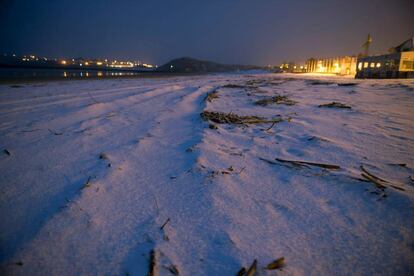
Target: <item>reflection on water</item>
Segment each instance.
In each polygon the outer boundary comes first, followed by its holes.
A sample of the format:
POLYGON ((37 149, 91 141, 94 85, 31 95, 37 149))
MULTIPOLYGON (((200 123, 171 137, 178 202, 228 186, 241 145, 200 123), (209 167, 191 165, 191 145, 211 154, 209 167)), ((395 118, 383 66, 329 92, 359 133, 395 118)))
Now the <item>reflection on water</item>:
POLYGON ((52 69, 40 69, 18 68, 0 68, 0 79, 8 79, 31 78, 46 78, 50 77, 55 78, 78 78, 101 77, 105 77, 128 76, 137 76, 142 75, 142 72, 127 72, 123 71, 119 72, 110 71, 82 70, 74 70, 52 69))

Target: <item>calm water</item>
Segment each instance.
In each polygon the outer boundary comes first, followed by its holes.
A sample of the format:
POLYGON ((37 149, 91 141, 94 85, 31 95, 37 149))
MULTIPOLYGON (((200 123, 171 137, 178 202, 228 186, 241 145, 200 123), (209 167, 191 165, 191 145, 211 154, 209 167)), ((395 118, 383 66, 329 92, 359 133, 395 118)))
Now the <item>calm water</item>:
POLYGON ((60 78, 80 78, 103 77, 131 76, 140 76, 148 73, 136 72, 121 72, 107 71, 85 70, 76 70, 54 69, 42 69, 20 68, 0 68, 0 80, 10 80, 27 79, 60 78))

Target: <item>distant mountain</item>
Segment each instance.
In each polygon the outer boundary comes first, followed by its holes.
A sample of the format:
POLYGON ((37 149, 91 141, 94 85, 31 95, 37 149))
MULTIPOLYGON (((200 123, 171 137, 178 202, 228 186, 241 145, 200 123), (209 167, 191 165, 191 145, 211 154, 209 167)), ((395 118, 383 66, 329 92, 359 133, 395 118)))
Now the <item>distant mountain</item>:
POLYGON ((257 66, 243 65, 231 65, 216 63, 215 62, 199 60, 187 57, 175 59, 157 68, 157 71, 164 72, 189 73, 195 73, 222 72, 233 71, 246 70, 258 69, 262 68, 257 66))

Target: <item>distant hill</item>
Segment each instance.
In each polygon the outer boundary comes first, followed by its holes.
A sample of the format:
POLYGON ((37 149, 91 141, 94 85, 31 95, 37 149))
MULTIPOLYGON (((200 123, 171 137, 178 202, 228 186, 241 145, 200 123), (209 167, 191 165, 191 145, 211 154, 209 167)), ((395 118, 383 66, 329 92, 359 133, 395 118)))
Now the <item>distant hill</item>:
POLYGON ((231 65, 216 63, 215 62, 199 60, 187 57, 175 59, 157 68, 157 71, 164 72, 189 73, 195 73, 222 72, 233 71, 246 70, 258 69, 262 68, 257 66, 243 65, 231 65))

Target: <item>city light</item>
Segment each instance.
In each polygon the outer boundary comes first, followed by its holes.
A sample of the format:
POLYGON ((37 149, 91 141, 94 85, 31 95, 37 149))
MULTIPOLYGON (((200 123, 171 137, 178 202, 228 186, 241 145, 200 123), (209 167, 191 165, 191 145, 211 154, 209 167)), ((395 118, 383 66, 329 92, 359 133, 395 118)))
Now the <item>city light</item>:
MULTIPOLYGON (((30 62, 31 66, 37 66, 41 67, 49 64, 54 66, 58 65, 64 67, 70 66, 74 69, 77 67, 83 67, 87 66, 90 68, 97 68, 108 67, 108 71, 110 69, 109 67, 118 69, 139 70, 145 70, 149 71, 158 67, 148 63, 142 63, 139 61, 125 61, 102 59, 95 59, 73 58, 55 58, 37 57, 34 55, 24 55, 18 56, 14 54, 9 54, 10 57, 14 55, 16 64, 21 63, 30 62)), ((8 56, 6 53, 4 56, 8 56)))

